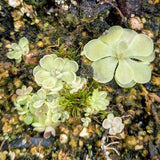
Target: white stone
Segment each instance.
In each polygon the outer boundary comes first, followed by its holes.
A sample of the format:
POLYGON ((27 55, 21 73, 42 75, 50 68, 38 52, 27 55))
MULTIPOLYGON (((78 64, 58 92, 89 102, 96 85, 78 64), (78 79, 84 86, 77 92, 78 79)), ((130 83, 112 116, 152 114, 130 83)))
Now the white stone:
POLYGON ((87 130, 87 128, 82 128, 84 129, 80 132, 79 136, 85 138, 89 138, 89 134, 87 130))
POLYGON ((21 1, 19 0, 8 0, 8 3, 11 7, 15 8, 21 4, 21 1))
POLYGON ((65 134, 61 134, 60 137, 60 142, 63 144, 68 142, 68 136, 65 134))

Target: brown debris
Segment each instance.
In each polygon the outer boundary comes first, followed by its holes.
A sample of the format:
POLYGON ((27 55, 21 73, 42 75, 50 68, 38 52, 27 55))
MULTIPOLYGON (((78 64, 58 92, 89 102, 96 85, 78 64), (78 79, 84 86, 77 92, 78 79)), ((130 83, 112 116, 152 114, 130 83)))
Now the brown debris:
POLYGON ((137 15, 141 15, 141 1, 137 0, 118 0, 118 5, 124 16, 128 18, 131 17, 132 14, 137 15))
POLYGON ((129 21, 129 26, 130 24, 131 29, 138 30, 139 31, 143 29, 143 24, 138 16, 134 16, 136 17, 131 17, 129 21))
POLYGON ((155 146, 153 144, 151 140, 149 140, 149 145, 150 159, 153 160, 159 160, 158 156, 157 155, 157 150, 155 146))
POLYGON ((151 99, 159 103, 160 103, 160 97, 154 93, 150 93, 149 96, 151 99))

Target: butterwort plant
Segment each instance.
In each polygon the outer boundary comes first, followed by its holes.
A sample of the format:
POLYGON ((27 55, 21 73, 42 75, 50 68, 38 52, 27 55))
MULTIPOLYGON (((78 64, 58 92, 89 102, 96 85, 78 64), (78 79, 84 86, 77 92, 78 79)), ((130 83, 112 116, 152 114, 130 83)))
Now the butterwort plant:
POLYGON ((151 67, 149 66, 150 62, 154 60, 154 49, 153 42, 151 38, 144 34, 139 34, 133 30, 120 27, 121 26, 114 26, 109 29, 107 34, 101 36, 97 39, 94 39, 88 42, 84 47, 83 53, 89 60, 93 61, 92 65, 93 69, 93 79, 101 83, 106 83, 112 80, 115 75, 115 80, 118 85, 124 88, 129 88, 133 86, 137 83, 143 84, 149 82, 151 78, 151 67))
POLYGON ((19 41, 18 45, 17 43, 13 43, 11 44, 11 48, 12 50, 7 53, 7 57, 10 59, 15 59, 17 63, 21 62, 23 56, 27 54, 29 51, 29 42, 27 38, 23 37, 19 40, 19 41))

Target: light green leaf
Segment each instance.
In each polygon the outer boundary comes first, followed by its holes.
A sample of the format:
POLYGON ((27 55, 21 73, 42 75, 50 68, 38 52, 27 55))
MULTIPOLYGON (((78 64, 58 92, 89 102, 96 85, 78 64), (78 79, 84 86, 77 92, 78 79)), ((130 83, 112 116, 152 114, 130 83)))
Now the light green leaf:
POLYGON ((99 93, 100 97, 105 99, 107 96, 107 92, 105 91, 100 91, 99 93))
POLYGON ((129 46, 127 50, 125 50, 126 57, 132 57, 130 58, 138 56, 146 57, 150 56, 153 52, 153 43, 152 39, 147 36, 143 34, 137 34, 129 46))
POLYGON ((57 56, 58 55, 54 54, 49 55, 51 56, 54 61, 57 57, 57 56))
POLYGON ((84 53, 87 58, 92 61, 95 61, 105 57, 111 56, 113 54, 112 52, 112 48, 106 44, 104 44, 101 40, 97 39, 96 39, 89 41, 84 47, 84 53))
POLYGON ((22 49, 23 55, 26 55, 29 51, 29 46, 27 45, 28 46, 24 46, 22 49))
POLYGON ((41 67, 46 70, 48 71, 52 71, 50 70, 54 69, 54 61, 53 56, 49 55, 45 55, 41 60, 40 58, 40 62, 39 62, 41 67))
POLYGON ((139 60, 143 62, 148 63, 152 62, 155 58, 155 53, 153 52, 152 54, 147 57, 139 56, 134 56, 136 57, 133 56, 132 58, 139 60))
POLYGON ((129 88, 133 87, 136 83, 136 82, 132 80, 131 82, 127 84, 123 84, 119 82, 116 78, 115 76, 115 80, 118 85, 123 88, 129 88))
POLYGON ((33 116, 30 114, 29 114, 24 118, 24 122, 28 125, 30 125, 31 124, 33 120, 33 116))
POLYGON ((39 100, 35 102, 34 101, 33 107, 35 108, 39 108, 44 104, 44 100, 39 100))
POLYGON ((122 84, 125 84, 123 85, 130 83, 133 79, 133 73, 132 69, 128 63, 127 64, 126 60, 119 60, 119 64, 116 70, 115 76, 116 80, 122 84))
POLYGON ((76 79, 76 76, 74 72, 70 71, 66 72, 63 72, 62 75, 62 80, 68 83, 70 83, 76 79))
POLYGON ((66 62, 63 69, 64 73, 66 71, 70 71, 77 72, 78 68, 78 66, 77 62, 70 60, 66 62))
POLYGON ((46 89, 51 89, 55 87, 56 85, 57 79, 53 77, 49 77, 47 78, 42 82, 42 86, 46 89))
POLYGON ((151 79, 151 67, 141 62, 137 62, 129 59, 130 60, 127 60, 128 63, 131 67, 134 74, 134 77, 133 78, 135 82, 140 83, 146 83, 150 81, 151 79))
POLYGON ((56 70, 61 71, 62 71, 65 63, 63 59, 59 57, 55 59, 54 62, 54 66, 56 70))
POLYGON ((117 51, 117 57, 120 59, 126 56, 123 54, 124 52, 128 47, 127 43, 124 41, 119 41, 117 44, 116 53, 117 51))
POLYGON ((21 56, 20 58, 16 59, 16 63, 20 63, 22 59, 21 56))
POLYGON ((109 33, 105 35, 100 36, 99 39, 105 43, 109 45, 112 45, 116 43, 120 38, 123 33, 123 28, 119 26, 114 26, 109 29, 109 33))
POLYGON ((22 51, 16 51, 14 54, 14 59, 18 59, 17 60, 21 58, 23 53, 22 51))
POLYGON ((39 132, 43 132, 45 129, 45 125, 44 125, 40 123, 32 123, 32 126, 35 127, 34 130, 39 132))
POLYGON ((42 71, 44 69, 38 65, 39 66, 36 66, 33 70, 33 74, 35 77, 35 75, 38 71, 42 71))
POLYGON ((36 73, 34 76, 35 77, 35 81, 36 81, 38 85, 40 85, 44 82, 43 81, 51 77, 50 73, 44 70, 40 70, 37 72, 36 73))
POLYGON ((11 48, 15 51, 20 51, 21 50, 20 46, 16 43, 12 43, 11 46, 11 48))
POLYGON ((37 96, 41 99, 46 99, 46 91, 43 89, 41 89, 37 91, 37 96))
POLYGON ((121 41, 125 41, 129 47, 129 43, 130 44, 137 34, 134 30, 124 28, 123 31, 123 33, 120 38, 121 41))
POLYGON ((15 51, 11 51, 7 53, 7 57, 10 59, 14 59, 15 57, 15 51))
POLYGON ((117 59, 116 59, 112 57, 108 57, 108 58, 101 59, 92 63, 92 65, 94 72, 94 76, 93 78, 97 81, 102 83, 106 83, 112 80, 113 78, 114 72, 118 62, 117 59))
POLYGON ((21 58, 22 54, 23 54, 22 51, 11 51, 7 53, 7 57, 10 59, 17 59, 17 60, 21 58))
POLYGON ((62 80, 57 80, 56 84, 55 84, 54 88, 49 89, 53 92, 56 92, 62 89, 63 87, 63 85, 62 80))
POLYGON ((55 124, 56 121, 57 123, 58 121, 61 116, 61 114, 60 113, 56 113, 52 115, 52 120, 55 124))
POLYGON ((28 45, 29 43, 28 39, 24 37, 19 40, 19 45, 22 49, 28 45))

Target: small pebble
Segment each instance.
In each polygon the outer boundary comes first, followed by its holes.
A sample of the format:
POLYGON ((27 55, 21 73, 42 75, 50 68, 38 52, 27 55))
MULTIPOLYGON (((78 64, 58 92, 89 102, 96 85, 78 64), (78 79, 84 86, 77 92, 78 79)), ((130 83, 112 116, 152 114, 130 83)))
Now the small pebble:
POLYGON ((37 43, 38 47, 41 47, 41 49, 44 45, 42 41, 40 41, 37 43))
POLYGON ((135 148, 135 150, 139 150, 143 149, 143 145, 136 145, 135 148))
POLYGON ((84 129, 80 132, 79 136, 87 139, 88 137, 89 139, 89 134, 87 128, 82 128, 84 129))
POLYGON ((68 142, 68 136, 65 134, 61 134, 60 137, 60 142, 63 144, 68 142))
POLYGON ((140 19, 140 18, 136 16, 131 18, 130 18, 129 22, 131 29, 138 30, 142 30, 143 28, 143 24, 140 19))

